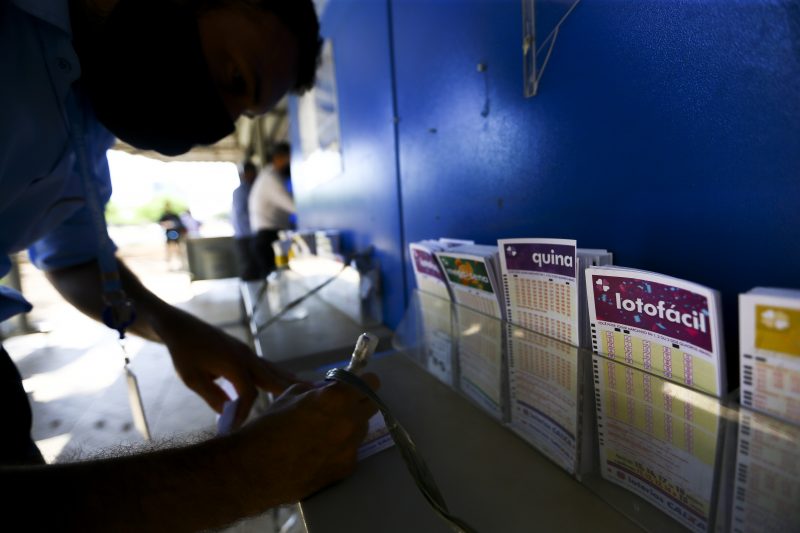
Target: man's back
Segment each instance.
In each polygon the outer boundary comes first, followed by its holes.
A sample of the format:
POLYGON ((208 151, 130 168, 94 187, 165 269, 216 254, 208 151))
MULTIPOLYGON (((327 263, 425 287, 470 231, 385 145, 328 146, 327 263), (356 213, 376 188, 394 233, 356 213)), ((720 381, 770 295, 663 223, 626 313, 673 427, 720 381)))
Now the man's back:
MULTIPOLYGON (((0 278, 11 268, 7 255, 33 245, 32 258, 40 267, 57 268, 94 258, 96 250, 96 235, 84 202, 84 189, 70 135, 74 130, 67 104, 70 98, 80 98, 74 93, 73 83, 81 75, 79 61, 71 43, 72 37, 67 0, 30 0, 23 2, 4 2, 0 8, 0 68, 7 79, 25 80, 25 83, 0 83, 0 129, 3 133, 0 149, 0 227, 10 229, 0 234, 0 278)), ((102 202, 106 202, 112 193, 105 152, 114 139, 94 118, 91 110, 84 106, 74 106, 81 116, 89 159, 91 183, 102 202)), ((0 289, 0 321, 25 309, 19 306, 19 296, 0 289)))
POLYGON ((294 202, 286 187, 284 180, 273 171, 265 170, 258 176, 253 185, 248 202, 250 218, 250 224, 252 231, 286 229, 290 227, 290 216, 295 210, 294 202))

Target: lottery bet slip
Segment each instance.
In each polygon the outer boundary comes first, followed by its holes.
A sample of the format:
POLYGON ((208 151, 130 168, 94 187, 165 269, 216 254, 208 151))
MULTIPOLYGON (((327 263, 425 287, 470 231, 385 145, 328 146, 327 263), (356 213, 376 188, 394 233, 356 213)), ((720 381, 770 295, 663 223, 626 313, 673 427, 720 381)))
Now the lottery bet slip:
POLYGON ((720 297, 717 291, 695 283, 652 272, 615 266, 590 267, 586 272, 586 288, 593 351, 611 359, 615 359, 669 380, 719 397, 726 392, 724 350, 721 331, 720 297))
POLYGON ((508 322, 554 338, 575 346, 588 346, 588 316, 583 301, 583 272, 590 266, 607 265, 612 263, 612 254, 605 250, 577 248, 576 240, 536 238, 502 239, 498 241, 506 316, 508 322))
POLYGON ((740 400, 742 405, 769 414, 796 424, 800 423, 800 290, 772 288, 755 288, 739 296, 740 368, 740 400))

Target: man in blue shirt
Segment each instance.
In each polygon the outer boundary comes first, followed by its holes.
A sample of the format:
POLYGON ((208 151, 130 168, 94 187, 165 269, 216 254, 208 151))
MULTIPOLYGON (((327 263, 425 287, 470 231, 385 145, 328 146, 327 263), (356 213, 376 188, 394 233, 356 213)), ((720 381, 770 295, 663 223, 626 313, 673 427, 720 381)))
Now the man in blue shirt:
POLYGON ((258 263, 252 250, 253 233, 251 229, 249 217, 248 200, 252 186, 257 176, 257 170, 255 164, 248 160, 243 163, 240 173, 240 186, 234 190, 232 200, 232 219, 241 279, 247 281, 260 279, 258 263))
MULTIPOLYGON (((6 466, 42 462, 30 438, 30 411, 15 366, 0 346, 0 400, 7 415, 0 445, 0 479, 8 516, 24 516, 29 528, 38 530, 139 529, 195 530, 216 527, 277 504, 296 501, 353 470, 356 448, 366 431, 366 420, 373 411, 364 398, 338 386, 312 388, 255 356, 246 345, 154 296, 122 263, 115 262, 101 212, 111 193, 106 151, 115 135, 139 148, 179 155, 195 145, 215 142, 233 130, 233 121, 242 114, 257 115, 269 109, 289 90, 300 91, 312 84, 319 47, 318 26, 310 0, 7 0, 0 2, 0 68, 5 74, 0 93, 0 278, 10 270, 9 254, 27 248, 33 261, 67 300, 87 314, 119 327, 128 320, 128 298, 134 302, 137 317, 129 331, 166 344, 179 377, 218 412, 228 397, 213 381, 222 376, 234 384, 241 402, 234 418, 238 426, 246 417, 259 388, 279 393, 291 386, 262 418, 229 436, 187 447, 115 459, 56 466, 6 466)), ((31 308, 20 294, 0 286, 0 321, 31 308)))

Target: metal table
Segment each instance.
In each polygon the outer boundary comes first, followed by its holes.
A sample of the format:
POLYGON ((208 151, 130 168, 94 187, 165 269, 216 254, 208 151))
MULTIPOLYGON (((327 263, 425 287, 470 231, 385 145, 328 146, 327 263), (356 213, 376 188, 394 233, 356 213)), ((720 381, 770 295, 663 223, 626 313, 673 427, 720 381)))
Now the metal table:
MULTIPOLYGON (((312 296, 299 306, 307 311, 308 316, 302 320, 278 321, 259 333, 259 328, 272 316, 261 282, 242 282, 241 287, 243 304, 249 321, 256 352, 268 360, 279 364, 290 371, 297 372, 309 371, 348 359, 356 340, 361 333, 365 331, 375 334, 382 340, 377 350, 382 351, 388 349, 392 332, 382 325, 366 327, 360 326, 349 317, 316 295, 312 296)), ((292 298, 301 295, 306 289, 299 284, 291 288, 292 298)))

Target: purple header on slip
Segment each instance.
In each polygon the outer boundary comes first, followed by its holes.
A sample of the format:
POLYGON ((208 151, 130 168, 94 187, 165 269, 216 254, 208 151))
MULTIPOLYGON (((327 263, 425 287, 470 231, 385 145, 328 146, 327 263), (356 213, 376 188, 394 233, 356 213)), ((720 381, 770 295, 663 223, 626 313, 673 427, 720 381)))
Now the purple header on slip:
POLYGON ((606 321, 649 331, 689 344, 709 352, 713 351, 711 330, 709 302, 706 296, 677 287, 634 278, 591 275, 591 281, 597 320, 606 321))
POLYGON ((577 270, 576 247, 571 245, 532 243, 505 243, 503 251, 508 271, 529 272, 538 272, 565 276, 575 278, 577 270))
POLYGON ((445 283, 445 279, 440 269, 434 256, 430 253, 414 247, 412 250, 415 269, 416 271, 436 278, 445 283))

